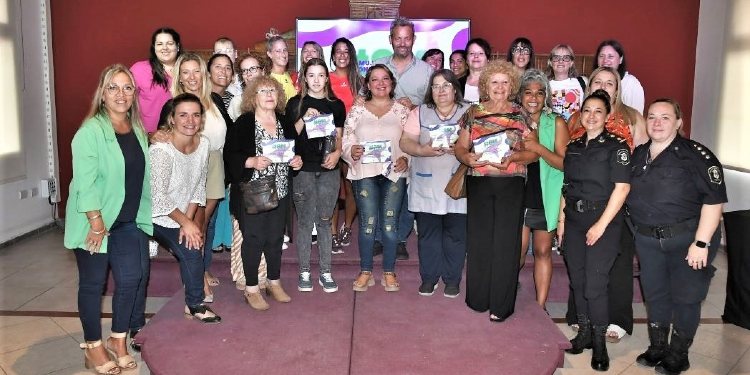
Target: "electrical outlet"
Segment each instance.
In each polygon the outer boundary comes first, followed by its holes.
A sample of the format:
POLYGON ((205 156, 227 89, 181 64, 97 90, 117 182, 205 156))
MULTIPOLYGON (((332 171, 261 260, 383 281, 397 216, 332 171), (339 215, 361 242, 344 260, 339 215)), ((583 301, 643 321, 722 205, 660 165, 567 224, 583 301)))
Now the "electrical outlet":
POLYGON ((39 190, 40 196, 43 198, 49 198, 50 202, 55 203, 60 201, 58 192, 57 187, 57 182, 55 178, 45 179, 40 181, 39 190))
POLYGON ((19 199, 24 199, 28 198, 29 194, 29 191, 27 190, 23 190, 19 191, 19 199))

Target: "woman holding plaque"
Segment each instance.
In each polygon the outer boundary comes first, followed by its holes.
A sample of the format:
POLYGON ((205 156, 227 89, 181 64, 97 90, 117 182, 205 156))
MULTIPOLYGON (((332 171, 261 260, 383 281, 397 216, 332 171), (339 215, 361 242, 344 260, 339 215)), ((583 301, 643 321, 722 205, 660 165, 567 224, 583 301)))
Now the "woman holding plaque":
POLYGON ((244 92, 242 107, 243 113, 227 133, 224 156, 231 185, 230 191, 230 211, 238 219, 243 238, 241 252, 246 283, 244 294, 247 303, 255 310, 266 310, 270 307, 261 294, 258 282, 258 269, 262 253, 266 257, 268 282, 265 289, 274 300, 284 303, 292 301, 280 283, 281 254, 286 213, 289 209, 290 199, 288 195, 290 190, 289 169, 299 170, 302 166, 302 160, 298 154, 288 159, 275 159, 275 155, 268 152, 268 148, 277 146, 290 148, 291 144, 288 140, 294 139, 296 134, 293 125, 283 126, 281 120, 286 101, 282 87, 275 79, 267 76, 260 76, 252 81, 244 92), (241 186, 271 176, 278 198, 277 207, 257 213, 248 213, 249 204, 244 201, 241 186))
POLYGON ((519 250, 521 242, 522 210, 527 163, 536 159, 537 155, 522 148, 524 140, 535 139, 521 108, 513 102, 518 92, 519 72, 510 62, 492 61, 483 71, 479 79, 479 91, 483 101, 470 107, 459 121, 459 137, 454 150, 459 161, 470 167, 466 180, 468 229, 467 234, 466 303, 472 309, 479 312, 489 311, 491 322, 502 322, 514 313, 519 267, 519 250))
MULTIPOLYGON (((302 157, 303 168, 293 176, 294 191, 293 198, 298 220, 297 250, 299 258, 299 267, 298 290, 307 292, 313 289, 310 270, 311 237, 303 234, 310 234, 314 224, 319 228, 330 228, 332 215, 339 191, 339 177, 338 162, 341 155, 341 137, 346 114, 343 102, 334 95, 329 82, 329 73, 324 61, 318 58, 312 58, 303 65, 299 82, 301 93, 289 100, 287 104, 285 126, 294 126, 297 135, 295 149, 302 157)), ((338 287, 331 274, 332 233, 328 230, 319 230, 318 240, 320 271, 318 282, 325 292, 336 292, 338 287)))
POLYGON ((459 286, 466 253, 466 198, 453 200, 443 190, 460 163, 453 154, 453 144, 457 138, 458 121, 469 107, 465 104, 458 88, 459 83, 452 71, 447 69, 439 69, 432 74, 423 104, 411 111, 404 129, 400 143, 402 150, 412 156, 412 164, 410 169, 409 200, 409 210, 414 212, 418 228, 418 248, 420 271, 422 282, 418 292, 422 296, 431 296, 437 288, 440 278, 444 284, 444 296, 454 298, 460 294, 459 286))
POLYGON ((343 157, 349 166, 347 178, 352 181, 359 214, 359 232, 360 272, 353 284, 354 291, 365 291, 376 283, 372 275, 373 265, 373 250, 376 228, 382 228, 383 250, 383 278, 381 282, 386 291, 399 291, 399 285, 395 271, 397 232, 397 224, 402 201, 406 187, 406 173, 408 169, 409 157, 399 148, 399 143, 409 110, 393 99, 396 82, 392 72, 383 64, 375 64, 368 69, 365 79, 365 102, 361 105, 354 104, 346 120, 343 143, 343 157))

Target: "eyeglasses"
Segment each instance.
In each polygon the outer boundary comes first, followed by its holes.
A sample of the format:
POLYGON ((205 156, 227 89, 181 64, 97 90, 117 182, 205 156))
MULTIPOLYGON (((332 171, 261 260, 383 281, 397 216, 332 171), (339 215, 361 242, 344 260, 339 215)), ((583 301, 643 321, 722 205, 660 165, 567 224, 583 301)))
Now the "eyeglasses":
POLYGON ((448 90, 452 88, 452 84, 449 82, 445 82, 442 84, 435 84, 431 85, 432 90, 435 91, 448 90))
POLYGON ((242 74, 249 74, 254 73, 262 69, 261 68, 260 66, 252 66, 248 68, 239 69, 242 74))
POLYGON ((566 62, 570 62, 573 61, 573 57, 570 55, 552 55, 551 57, 551 61, 556 62, 562 61, 566 62))
POLYGON ((260 89, 255 92, 259 95, 272 95, 276 93, 276 89, 269 89, 265 88, 267 89, 260 89))
POLYGON ((131 96, 135 93, 135 89, 134 87, 130 85, 126 85, 121 87, 115 84, 110 84, 110 85, 106 87, 106 91, 111 95, 117 95, 120 91, 123 95, 127 96, 131 96))
POLYGON ((529 55, 531 52, 529 48, 525 47, 517 47, 512 50, 513 55, 514 54, 529 55))
POLYGON ((218 49, 214 51, 214 54, 225 54, 229 56, 231 56, 236 53, 237 50, 235 49, 230 49, 226 48, 228 49, 218 49))

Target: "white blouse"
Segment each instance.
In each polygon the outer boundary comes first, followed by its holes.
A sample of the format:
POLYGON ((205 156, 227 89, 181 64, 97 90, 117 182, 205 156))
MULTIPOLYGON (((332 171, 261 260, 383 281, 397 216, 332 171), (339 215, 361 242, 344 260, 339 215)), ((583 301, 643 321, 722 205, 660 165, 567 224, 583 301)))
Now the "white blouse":
POLYGON ((205 205, 206 197, 206 182, 209 142, 206 137, 201 136, 198 148, 190 154, 184 154, 176 149, 171 143, 155 143, 150 146, 149 152, 151 168, 150 178, 152 198, 152 215, 154 224, 169 228, 180 228, 179 224, 168 216, 176 208, 185 214, 190 203, 205 205))

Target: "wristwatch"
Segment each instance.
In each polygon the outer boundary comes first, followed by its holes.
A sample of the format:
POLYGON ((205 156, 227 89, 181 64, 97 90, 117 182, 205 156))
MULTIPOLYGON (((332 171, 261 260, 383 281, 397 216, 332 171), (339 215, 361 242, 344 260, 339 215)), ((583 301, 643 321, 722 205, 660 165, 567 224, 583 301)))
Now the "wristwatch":
POLYGON ((711 243, 707 243, 696 239, 695 244, 698 248, 706 248, 711 243))

